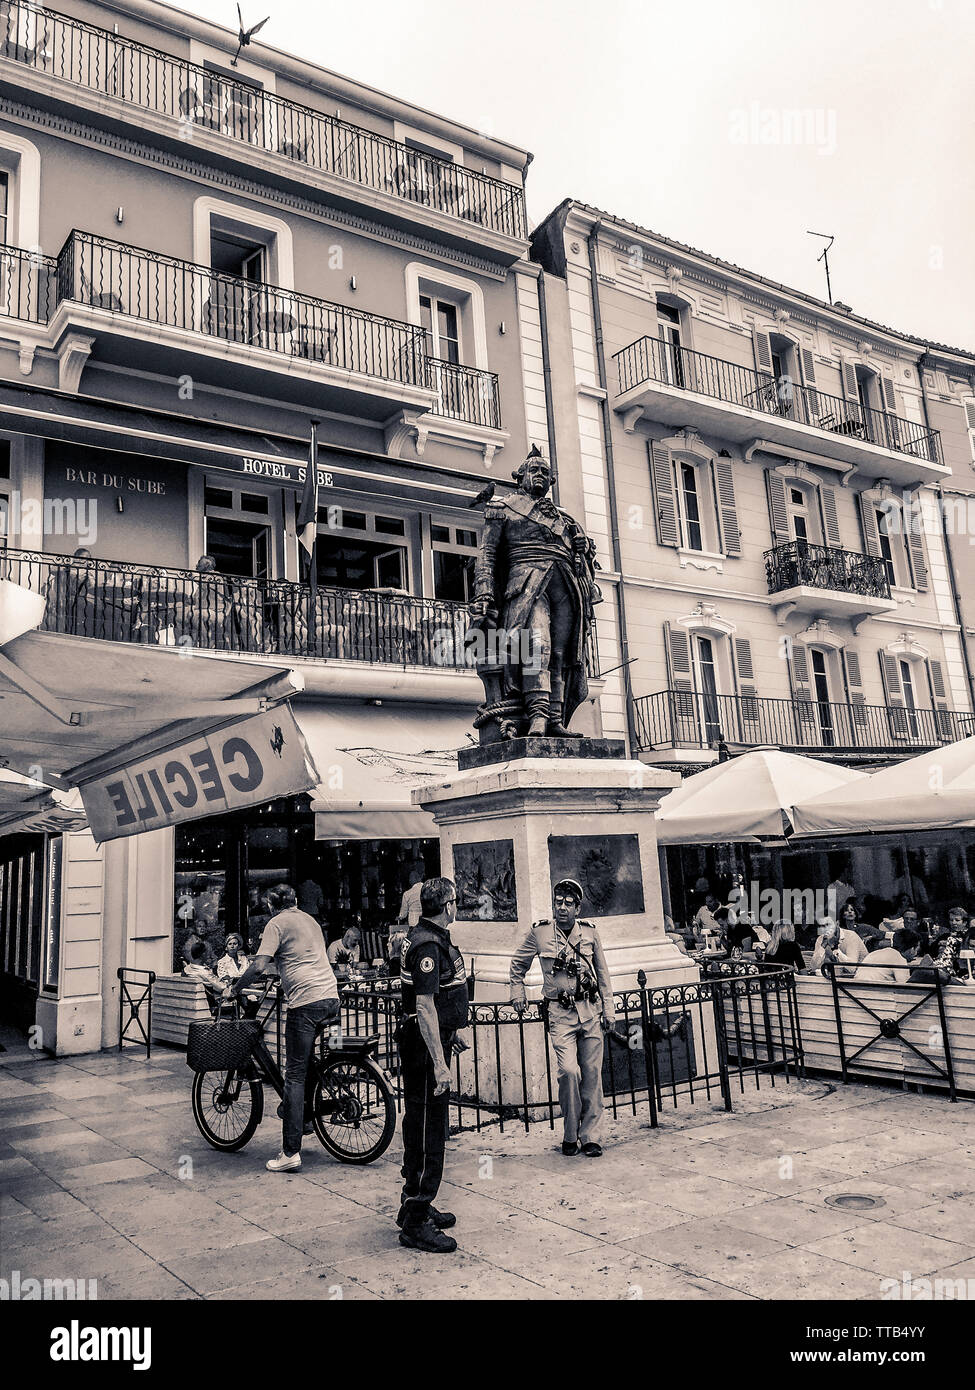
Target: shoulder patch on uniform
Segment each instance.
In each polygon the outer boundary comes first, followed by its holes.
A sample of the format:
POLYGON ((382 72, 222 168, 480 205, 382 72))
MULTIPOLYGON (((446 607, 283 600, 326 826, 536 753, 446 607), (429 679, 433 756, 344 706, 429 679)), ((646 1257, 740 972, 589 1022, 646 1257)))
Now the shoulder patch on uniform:
POLYGON ((430 973, 433 971, 435 962, 430 956, 424 956, 419 963, 420 970, 424 973, 430 973))

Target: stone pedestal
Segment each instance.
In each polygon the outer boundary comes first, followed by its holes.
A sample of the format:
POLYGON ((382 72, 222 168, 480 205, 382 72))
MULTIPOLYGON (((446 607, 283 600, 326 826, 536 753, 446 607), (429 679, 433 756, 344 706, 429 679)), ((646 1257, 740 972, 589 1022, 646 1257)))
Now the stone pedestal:
MULTIPOLYGON (((644 970, 651 986, 696 981, 699 970, 664 935, 655 816, 662 793, 680 783, 679 774, 624 758, 622 744, 600 739, 527 738, 461 750, 457 775, 413 791, 413 801, 434 815, 440 833, 442 871, 458 885, 458 917, 450 932, 457 946, 474 965, 477 1003, 508 999, 509 959, 535 921, 552 917, 552 884, 565 876, 579 880, 586 894, 579 915, 597 922, 615 989, 635 988, 637 972, 644 970)), ((538 997, 541 975, 537 962, 528 979, 529 997, 538 997)))

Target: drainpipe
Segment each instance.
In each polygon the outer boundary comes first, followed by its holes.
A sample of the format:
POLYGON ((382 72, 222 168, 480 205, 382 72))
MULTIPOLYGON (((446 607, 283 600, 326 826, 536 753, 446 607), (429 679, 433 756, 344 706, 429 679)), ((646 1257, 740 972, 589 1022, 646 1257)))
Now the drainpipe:
POLYGON ((549 455, 554 481, 553 491, 557 504, 559 500, 556 432, 554 422, 554 410, 551 361, 549 347, 547 310, 545 280, 545 270, 541 267, 538 282, 538 295, 543 367, 543 376, 547 433, 549 455))
MULTIPOLYGON (((947 561, 947 569, 954 610, 960 633, 960 643, 968 685, 970 706, 975 710, 975 687, 960 595, 958 588, 949 532, 946 521, 943 484, 940 480, 937 486, 939 514, 947 561)), ((924 382, 924 367, 927 356, 926 352, 919 355, 916 365, 921 391, 922 411, 925 427, 930 435, 931 429, 927 398, 924 382)))
POLYGON ((617 617, 629 756, 637 756, 638 746, 636 734, 624 592, 612 431, 612 417, 608 394, 603 332, 598 289, 596 249, 601 222, 596 220, 587 238, 598 381, 603 394, 600 403, 608 485, 612 562, 620 581, 615 585, 617 617))

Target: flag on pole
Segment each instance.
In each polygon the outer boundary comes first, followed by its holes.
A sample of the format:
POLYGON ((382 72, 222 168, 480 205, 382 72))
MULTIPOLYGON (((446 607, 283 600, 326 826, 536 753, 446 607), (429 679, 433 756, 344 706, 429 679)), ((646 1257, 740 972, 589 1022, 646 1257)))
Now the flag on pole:
POLYGON ((297 526, 298 540, 311 559, 314 550, 317 534, 319 495, 318 475, 317 422, 312 422, 309 463, 297 518, 297 526))

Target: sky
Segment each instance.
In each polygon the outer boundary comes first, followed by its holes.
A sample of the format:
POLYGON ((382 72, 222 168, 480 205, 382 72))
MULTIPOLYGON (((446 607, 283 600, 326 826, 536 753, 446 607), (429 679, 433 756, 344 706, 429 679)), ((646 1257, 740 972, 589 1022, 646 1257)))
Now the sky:
MULTIPOLYGON (((567 195, 821 298, 827 294, 816 231, 836 237, 829 256, 833 296, 868 318, 935 341, 975 350, 975 79, 975 0, 716 0, 671 0, 653 5, 632 0, 364 0, 358 5, 313 4, 306 0, 241 0, 245 24, 272 14, 260 40, 532 151, 527 210, 536 224, 567 195)), ((233 0, 180 0, 180 7, 227 26, 237 25, 233 0)))

